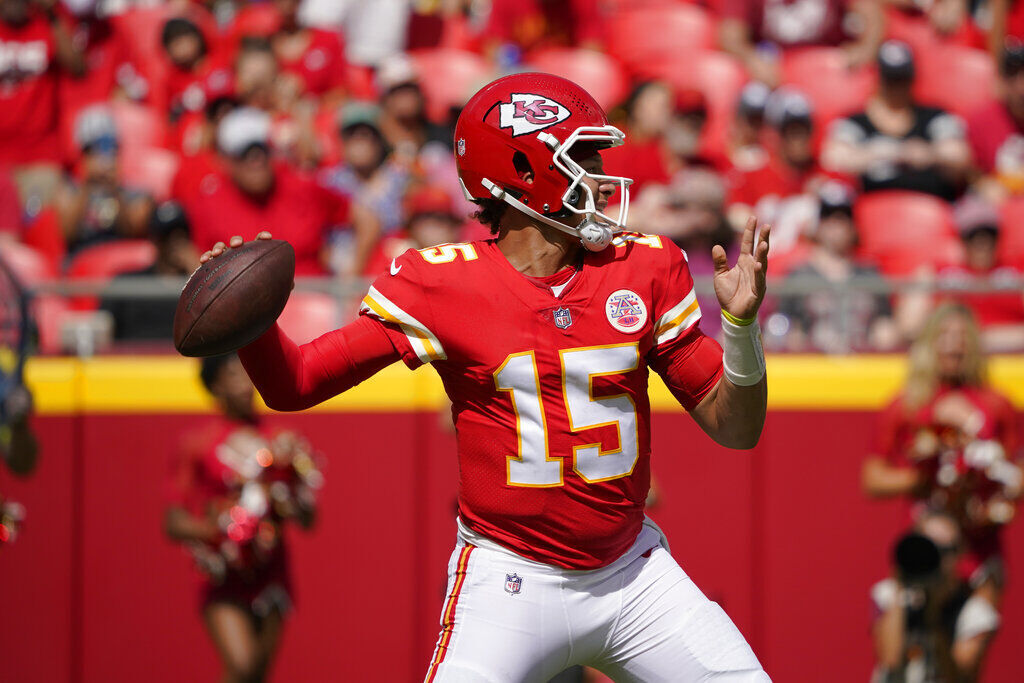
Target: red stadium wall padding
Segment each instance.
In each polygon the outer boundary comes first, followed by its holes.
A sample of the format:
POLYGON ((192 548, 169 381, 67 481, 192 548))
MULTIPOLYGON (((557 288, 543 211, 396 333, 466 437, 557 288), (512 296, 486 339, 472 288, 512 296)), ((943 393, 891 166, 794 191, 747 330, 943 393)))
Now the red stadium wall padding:
MULTIPOLYGON (((665 529, 678 561, 710 597, 722 603, 752 643, 775 681, 861 683, 871 669, 868 587, 885 574, 888 548, 906 523, 902 505, 867 501, 859 492, 859 468, 876 423, 872 412, 773 411, 760 446, 751 453, 731 452, 712 445, 683 413, 656 413, 653 423, 654 470, 660 501, 650 515, 665 529)), ((192 415, 86 415, 36 419, 44 450, 35 476, 25 482, 0 472, 0 491, 29 507, 24 536, 0 553, 0 680, 21 683, 216 680, 217 662, 197 615, 196 578, 186 553, 164 539, 161 526, 168 457, 181 436, 205 418, 192 415)), ((450 430, 436 412, 386 414, 322 413, 269 417, 304 432, 327 457, 326 482, 316 529, 290 534, 298 607, 287 626, 273 681, 420 681, 436 636, 447 559, 453 545, 457 469, 450 430)), ((1019 669, 1014 645, 1024 641, 1024 523, 1018 521, 1008 532, 1009 589, 1006 596, 1004 629, 996 639, 984 679, 987 683, 1014 680, 1019 669)))

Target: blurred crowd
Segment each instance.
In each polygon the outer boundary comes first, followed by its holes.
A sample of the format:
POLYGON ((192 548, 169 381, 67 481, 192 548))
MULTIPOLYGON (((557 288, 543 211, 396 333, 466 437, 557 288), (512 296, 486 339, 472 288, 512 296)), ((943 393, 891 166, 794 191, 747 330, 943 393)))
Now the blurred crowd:
MULTIPOLYGON (((973 310, 990 351, 1024 349, 1024 34, 1024 3, 1011 0, 495 0, 175 0, 163 3, 122 0, 0 0, 0 250, 26 283, 186 275, 213 242, 266 229, 294 244, 299 276, 374 277, 403 249, 485 237, 459 187, 452 152, 452 130, 461 104, 479 87, 501 74, 534 69, 565 75, 591 91, 627 135, 627 145, 605 153, 608 172, 635 178, 629 225, 637 231, 667 235, 686 251, 695 276, 711 274, 711 245, 735 249, 736 236, 750 212, 774 226, 771 274, 781 285, 764 313, 765 342, 771 350, 843 352, 904 349, 939 301, 953 297, 973 310), (891 291, 895 281, 922 285, 891 291)), ((113 295, 37 298, 42 350, 60 349, 62 325, 92 310, 106 311, 116 339, 168 338, 173 302, 113 295)), ((290 317, 309 323, 326 304, 313 297, 290 317)))

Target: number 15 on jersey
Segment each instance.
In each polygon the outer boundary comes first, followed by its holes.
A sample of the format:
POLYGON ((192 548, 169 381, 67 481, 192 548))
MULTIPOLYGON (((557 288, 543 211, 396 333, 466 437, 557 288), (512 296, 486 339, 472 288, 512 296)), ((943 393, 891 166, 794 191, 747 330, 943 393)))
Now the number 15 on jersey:
MULTIPOLYGON (((600 442, 580 444, 573 447, 572 469, 589 484, 631 475, 639 455, 636 405, 628 393, 596 398, 593 393, 594 378, 626 373, 637 369, 640 363, 638 344, 633 343, 561 350, 559 354, 561 370, 560 383, 571 430, 575 432, 606 426, 614 426, 618 432, 617 448, 605 450, 600 442)), ((508 485, 531 487, 554 487, 563 485, 563 458, 551 456, 545 408, 540 389, 541 382, 534 350, 509 355, 494 373, 496 390, 509 393, 516 417, 517 455, 507 457, 508 485)))

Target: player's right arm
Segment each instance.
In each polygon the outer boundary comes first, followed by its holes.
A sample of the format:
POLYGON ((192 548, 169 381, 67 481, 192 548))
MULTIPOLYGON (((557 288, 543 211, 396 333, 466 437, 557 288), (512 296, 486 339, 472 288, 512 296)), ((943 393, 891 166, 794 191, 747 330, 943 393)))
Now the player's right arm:
MULTIPOLYGON (((307 344, 297 346, 276 324, 255 342, 239 350, 239 356, 246 370, 268 407, 281 411, 303 410, 326 400, 351 388, 401 358, 385 325, 375 318, 364 316, 337 330, 330 332, 307 344)), ((242 237, 235 236, 226 244, 219 242, 199 259, 203 263, 224 253, 227 249, 242 246, 242 237)), ((271 239, 270 232, 262 231, 256 239, 271 239)))

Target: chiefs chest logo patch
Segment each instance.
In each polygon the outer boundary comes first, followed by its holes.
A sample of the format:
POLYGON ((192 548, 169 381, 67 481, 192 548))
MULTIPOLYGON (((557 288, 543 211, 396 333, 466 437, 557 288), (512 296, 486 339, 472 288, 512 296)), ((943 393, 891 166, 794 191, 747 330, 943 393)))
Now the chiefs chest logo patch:
POLYGON ((619 331, 627 334, 636 332, 642 329, 647 320, 647 312, 645 304, 639 295, 627 289, 621 289, 612 293, 608 298, 605 305, 607 318, 612 327, 619 331))
POLYGON ((570 115, 570 111, 563 105, 549 98, 534 94, 524 93, 512 93, 510 102, 502 102, 499 107, 499 128, 511 130, 514 137, 542 130, 567 119, 570 115))

